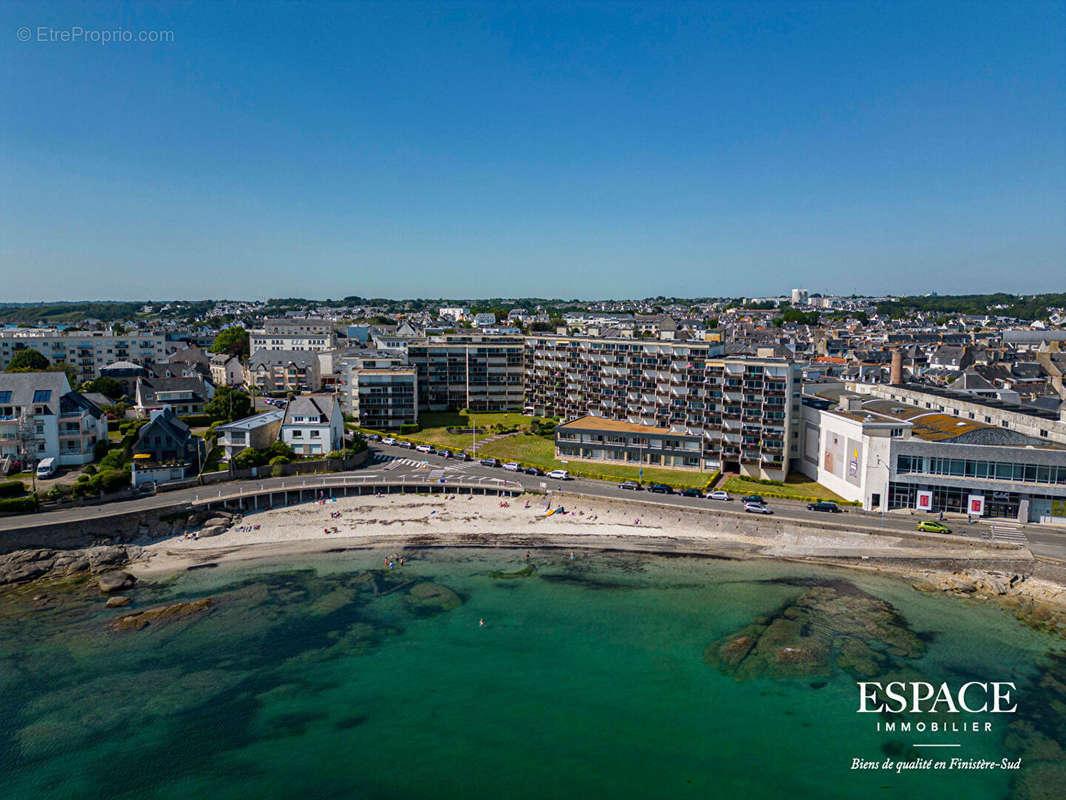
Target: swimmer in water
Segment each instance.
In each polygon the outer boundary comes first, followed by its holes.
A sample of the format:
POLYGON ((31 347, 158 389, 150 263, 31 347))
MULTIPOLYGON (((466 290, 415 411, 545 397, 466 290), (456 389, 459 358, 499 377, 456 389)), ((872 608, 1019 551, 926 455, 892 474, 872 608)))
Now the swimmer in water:
POLYGON ((569 558, 572 562, 575 558, 575 555, 573 551, 571 551, 569 555, 569 558))
POLYGON ((486 626, 486 622, 484 618, 480 618, 482 619, 479 619, 479 627, 484 627, 486 626))

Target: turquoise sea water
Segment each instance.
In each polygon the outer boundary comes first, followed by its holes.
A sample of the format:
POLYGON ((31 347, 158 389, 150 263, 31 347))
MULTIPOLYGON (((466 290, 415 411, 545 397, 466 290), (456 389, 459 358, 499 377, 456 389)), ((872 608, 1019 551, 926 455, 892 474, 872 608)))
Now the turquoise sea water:
MULTIPOLYGON (((0 796, 7 798, 440 798, 653 797, 940 798, 949 793, 975 800, 1009 796, 1013 775, 1003 772, 870 773, 850 770, 853 757, 882 761, 893 745, 898 758, 914 758, 910 743, 940 738, 876 733, 876 715, 858 715, 856 681, 840 669, 824 679, 762 677, 740 682, 706 663, 705 647, 794 599, 811 583, 844 579, 891 604, 927 647, 906 666, 935 681, 1012 680, 1019 684, 1019 707, 1038 701, 1025 693, 1056 642, 1032 632, 996 608, 918 593, 902 582, 801 565, 602 553, 534 552, 532 575, 504 578, 493 572, 523 570, 524 550, 429 550, 412 553, 404 568, 366 576, 381 567, 384 553, 339 552, 275 564, 199 570, 135 588, 133 610, 206 596, 217 598, 209 612, 127 633, 113 632, 108 623, 131 609, 110 610, 88 592, 33 612, 9 601, 0 617, 0 796), (412 602, 409 586, 426 580, 454 591, 462 605, 443 611, 412 602)), ((1009 756, 1004 721, 995 719, 993 734, 948 737, 966 758, 1009 756)))

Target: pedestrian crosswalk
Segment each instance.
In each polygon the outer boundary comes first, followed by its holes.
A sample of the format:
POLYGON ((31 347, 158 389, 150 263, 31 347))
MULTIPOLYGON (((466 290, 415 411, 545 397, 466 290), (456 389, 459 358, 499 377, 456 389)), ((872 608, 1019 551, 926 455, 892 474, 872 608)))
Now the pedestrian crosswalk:
POLYGON ((419 460, 389 455, 381 453, 377 453, 372 456, 370 460, 375 463, 383 463, 392 462, 398 465, 406 465, 419 467, 426 466, 428 462, 424 460, 419 460))

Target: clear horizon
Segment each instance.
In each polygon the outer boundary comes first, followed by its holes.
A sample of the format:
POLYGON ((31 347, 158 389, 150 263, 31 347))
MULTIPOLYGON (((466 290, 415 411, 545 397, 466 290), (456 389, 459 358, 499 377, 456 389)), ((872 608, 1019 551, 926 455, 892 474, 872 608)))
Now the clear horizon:
POLYGON ((775 296, 794 287, 840 295, 1032 293, 1063 291, 1066 258, 1066 6, 1051 1, 1019 4, 595 3, 367 3, 349 6, 296 3, 195 6, 47 2, 0 7, 1 96, 7 111, 0 128, 0 273, 10 302, 54 302, 57 295, 93 300, 307 297, 524 297, 775 296), (61 41, 74 30, 132 36, 134 41, 61 41), (144 33, 166 41, 136 41, 144 33))

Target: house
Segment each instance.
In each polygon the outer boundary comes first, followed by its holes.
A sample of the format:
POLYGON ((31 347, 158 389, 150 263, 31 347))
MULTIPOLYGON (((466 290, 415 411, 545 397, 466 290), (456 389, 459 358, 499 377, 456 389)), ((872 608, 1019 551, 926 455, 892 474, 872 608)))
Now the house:
POLYGON ((56 458, 60 465, 77 465, 91 463, 96 443, 108 440, 107 419, 102 410, 80 393, 72 390, 64 372, 26 372, 22 373, 0 373, 0 459, 9 459, 13 462, 32 464, 45 458, 56 458))
POLYGON ((482 313, 479 313, 474 316, 474 326, 480 328, 492 326, 496 325, 497 320, 495 314, 490 312, 486 312, 482 313))
POLYGON ((217 386, 241 386, 244 382, 244 367, 236 356, 224 353, 212 355, 210 362, 211 381, 217 386))
POLYGON ((145 367, 129 361, 116 361, 99 368, 100 376, 114 379, 121 384, 124 396, 134 398, 137 379, 141 377, 149 377, 149 372, 145 367))
POLYGON ((196 345, 192 344, 180 349, 169 355, 155 366, 154 372, 157 377, 193 377, 199 375, 211 377, 210 360, 204 351, 196 345))
POLYGON ((229 461, 238 453, 247 448, 264 449, 277 440, 285 414, 283 409, 275 409, 263 413, 254 415, 225 424, 216 426, 218 437, 216 445, 223 448, 223 460, 229 461))
POLYGON ((342 412, 335 396, 331 394, 309 394, 292 397, 287 406, 281 428, 280 437, 282 441, 291 446, 298 456, 321 456, 343 447, 344 424, 342 412))
POLYGON ((146 416, 153 410, 171 407, 178 415, 202 413, 205 405, 214 394, 214 387, 212 383, 201 376, 196 377, 138 378, 135 391, 135 408, 138 416, 146 416))
POLYGON ((204 440, 192 435, 188 425, 181 421, 170 406, 151 410, 149 422, 141 427, 134 448, 132 483, 135 487, 145 482, 178 479, 198 472, 206 456, 204 440))
POLYGON ((308 350, 259 350, 252 355, 245 368, 244 380, 247 385, 261 392, 291 392, 314 391, 321 387, 320 361, 316 352, 308 350))

